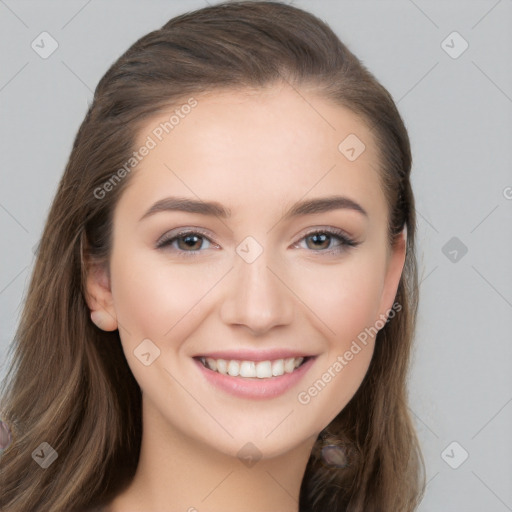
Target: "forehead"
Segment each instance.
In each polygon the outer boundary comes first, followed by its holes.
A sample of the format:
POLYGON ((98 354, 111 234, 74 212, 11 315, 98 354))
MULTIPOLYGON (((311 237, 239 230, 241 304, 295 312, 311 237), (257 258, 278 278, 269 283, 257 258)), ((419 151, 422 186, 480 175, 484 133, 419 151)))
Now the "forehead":
POLYGON ((315 196, 336 193, 355 195, 372 207, 386 207, 380 185, 378 155, 373 137, 364 122, 350 110, 322 98, 311 91, 294 89, 289 84, 257 90, 221 91, 195 95, 192 102, 185 99, 146 122, 138 133, 136 149, 150 143, 151 149, 141 160, 131 178, 128 194, 136 194, 140 202, 157 198, 159 194, 177 194, 221 201, 242 207, 265 201, 278 205, 309 195, 315 196), (180 109, 185 104, 195 106, 180 109))

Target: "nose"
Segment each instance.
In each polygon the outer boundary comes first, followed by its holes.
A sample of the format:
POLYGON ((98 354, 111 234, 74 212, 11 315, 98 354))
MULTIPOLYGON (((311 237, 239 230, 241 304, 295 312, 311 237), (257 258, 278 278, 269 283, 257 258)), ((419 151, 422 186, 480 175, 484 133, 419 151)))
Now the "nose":
POLYGON ((280 272, 274 269, 265 250, 253 263, 247 263, 235 253, 234 268, 229 274, 223 302, 221 308, 221 319, 226 325, 235 326, 243 326, 254 335, 263 335, 274 327, 287 325, 291 323, 294 311, 293 304, 293 293, 287 285, 286 276, 282 276, 280 272))

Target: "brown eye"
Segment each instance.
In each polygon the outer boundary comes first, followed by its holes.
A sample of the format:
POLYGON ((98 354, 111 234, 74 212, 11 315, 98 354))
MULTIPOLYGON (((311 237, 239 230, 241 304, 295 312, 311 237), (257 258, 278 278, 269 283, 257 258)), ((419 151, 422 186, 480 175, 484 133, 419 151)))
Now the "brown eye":
POLYGON ((195 231, 183 231, 176 233, 175 231, 164 234, 156 244, 156 248, 177 253, 178 255, 191 256, 196 255, 212 246, 218 247, 206 237, 203 233, 195 231))
POLYGON ((304 239, 308 240, 312 240, 312 244, 307 244, 308 248, 315 249, 328 249, 332 238, 330 235, 323 233, 316 233, 318 234, 309 235, 304 239))
POLYGON ((178 241, 178 248, 181 250, 199 250, 201 247, 203 241, 203 237, 199 235, 195 234, 188 234, 178 237, 174 239, 178 241))
POLYGON ((360 244, 349 237, 348 237, 346 233, 338 229, 330 228, 310 232, 303 237, 296 245, 300 246, 302 241, 305 241, 305 248, 320 254, 325 254, 340 253, 360 244))

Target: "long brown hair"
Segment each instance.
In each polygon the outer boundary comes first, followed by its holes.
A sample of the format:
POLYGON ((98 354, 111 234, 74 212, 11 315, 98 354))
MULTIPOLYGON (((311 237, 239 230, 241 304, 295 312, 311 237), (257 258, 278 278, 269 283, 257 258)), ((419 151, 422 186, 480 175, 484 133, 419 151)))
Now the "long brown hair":
POLYGON ((354 397, 324 431, 312 451, 301 487, 300 507, 316 511, 395 512, 414 511, 425 488, 423 461, 407 405, 406 382, 417 307, 417 277, 414 247, 415 225, 414 200, 410 184, 411 156, 407 132, 391 97, 325 23, 303 10, 277 2, 245 1, 219 4, 176 17, 159 29, 141 38, 113 64, 97 85, 93 101, 75 139, 72 151, 47 219, 22 316, 14 339, 12 360, 2 387, 1 416, 12 431, 13 440, 0 459, 0 506, 6 512, 67 512, 107 503, 128 485, 136 470, 141 442, 141 393, 124 357, 118 332, 102 332, 90 320, 85 296, 86 258, 109 261, 113 210, 131 176, 127 176, 99 198, 98 190, 130 159, 143 121, 206 91, 267 87, 284 81, 297 88, 304 86, 359 115, 373 131, 380 155, 380 176, 389 207, 389 238, 391 243, 406 224, 408 233, 406 261, 396 298, 402 310, 379 331, 369 370, 354 397), (345 447, 352 463, 346 469, 326 467, 319 456, 322 440, 345 447), (45 441, 59 455, 45 470, 33 461, 33 453, 45 441))

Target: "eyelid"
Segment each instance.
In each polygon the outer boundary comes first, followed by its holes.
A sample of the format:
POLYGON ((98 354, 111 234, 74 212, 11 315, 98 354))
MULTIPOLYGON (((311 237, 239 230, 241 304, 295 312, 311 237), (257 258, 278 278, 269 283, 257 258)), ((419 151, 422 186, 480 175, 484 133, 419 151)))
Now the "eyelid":
POLYGON ((338 236, 347 240, 355 243, 354 237, 350 235, 347 231, 343 230, 343 229, 330 226, 315 226, 311 228, 308 228, 306 232, 302 234, 300 240, 310 235, 320 233, 325 233, 338 236))
POLYGON ((309 228, 307 232, 301 235, 297 242, 293 243, 293 247, 297 247, 300 243, 309 236, 316 234, 326 234, 340 241, 340 243, 335 248, 322 250, 310 250, 307 252, 323 254, 341 253, 353 247, 359 246, 361 242, 355 239, 344 230, 339 228, 322 226, 316 226, 318 227, 309 228))
MULTIPOLYGON (((308 228, 307 232, 303 233, 297 241, 292 244, 292 247, 298 248, 299 243, 309 236, 316 234, 326 234, 341 242, 334 248, 330 249, 308 250, 308 252, 322 254, 328 254, 344 252, 350 248, 358 245, 362 242, 356 240, 345 231, 339 228, 322 226, 315 226, 317 227, 308 228)), ((197 234, 204 238, 213 245, 220 247, 210 235, 208 231, 196 226, 187 226, 189 227, 177 228, 167 232, 158 239, 155 245, 157 249, 163 249, 168 245, 181 237, 193 234, 197 234)), ((188 256, 197 255, 204 250, 195 250, 187 251, 178 249, 173 251, 181 255, 188 256)))
MULTIPOLYGON (((166 242, 170 241, 189 234, 198 234, 207 239, 211 244, 218 245, 213 239, 207 231, 202 228, 193 226, 187 227, 174 229, 167 232, 160 237, 155 244, 156 248, 162 248, 166 242)), ((182 252, 200 252, 198 251, 179 251, 182 252)))

